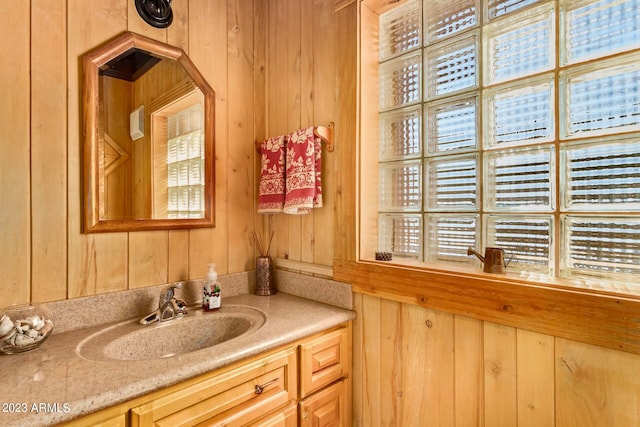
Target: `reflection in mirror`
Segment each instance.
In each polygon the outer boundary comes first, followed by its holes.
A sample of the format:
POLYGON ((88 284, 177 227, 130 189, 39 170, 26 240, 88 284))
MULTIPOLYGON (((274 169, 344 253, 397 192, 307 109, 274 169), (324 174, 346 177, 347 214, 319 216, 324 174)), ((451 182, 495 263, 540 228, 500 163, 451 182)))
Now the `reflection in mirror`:
POLYGON ((213 152, 213 91, 182 50, 130 33, 126 33, 115 40, 88 53, 84 58, 85 77, 84 208, 85 232, 205 227, 213 226, 213 152))

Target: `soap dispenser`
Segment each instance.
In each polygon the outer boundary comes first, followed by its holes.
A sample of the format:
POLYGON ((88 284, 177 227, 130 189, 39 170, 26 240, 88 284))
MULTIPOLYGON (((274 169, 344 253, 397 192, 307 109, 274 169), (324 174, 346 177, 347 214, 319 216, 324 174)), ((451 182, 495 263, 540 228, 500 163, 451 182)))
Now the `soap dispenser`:
POLYGON ((213 311, 220 309, 221 305, 221 290, 215 263, 209 264, 209 269, 204 280, 203 291, 203 300, 202 305, 204 310, 213 311))

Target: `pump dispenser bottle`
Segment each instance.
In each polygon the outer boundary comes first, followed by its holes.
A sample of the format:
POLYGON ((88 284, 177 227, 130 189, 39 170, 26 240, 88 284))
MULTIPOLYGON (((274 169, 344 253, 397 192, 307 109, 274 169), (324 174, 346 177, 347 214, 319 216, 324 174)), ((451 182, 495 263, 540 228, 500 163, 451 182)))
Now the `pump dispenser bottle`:
POLYGON ((221 305, 221 291, 220 284, 218 281, 218 274, 216 270, 216 264, 214 263, 209 264, 209 269, 205 278, 203 288, 203 309, 209 311, 214 311, 220 309, 221 305))

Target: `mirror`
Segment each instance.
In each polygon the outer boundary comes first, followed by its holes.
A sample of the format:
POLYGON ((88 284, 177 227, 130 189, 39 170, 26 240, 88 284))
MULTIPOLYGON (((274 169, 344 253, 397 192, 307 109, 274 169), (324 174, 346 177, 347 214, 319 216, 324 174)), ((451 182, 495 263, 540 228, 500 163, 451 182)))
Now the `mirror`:
POLYGON ((215 93, 185 53, 180 49, 131 32, 127 32, 83 56, 84 80, 83 173, 83 228, 86 233, 98 232, 214 227, 214 107, 215 93))

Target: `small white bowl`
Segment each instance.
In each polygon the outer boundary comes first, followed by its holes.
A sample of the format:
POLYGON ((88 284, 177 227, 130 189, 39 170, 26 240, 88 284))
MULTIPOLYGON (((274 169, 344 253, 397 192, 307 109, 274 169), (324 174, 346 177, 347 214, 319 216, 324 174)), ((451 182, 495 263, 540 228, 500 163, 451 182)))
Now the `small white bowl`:
POLYGON ((34 349, 38 347, 51 335, 54 326, 53 317, 51 312, 45 304, 39 305, 16 305, 7 307, 0 309, 0 352, 7 354, 13 354, 20 353, 34 349))

